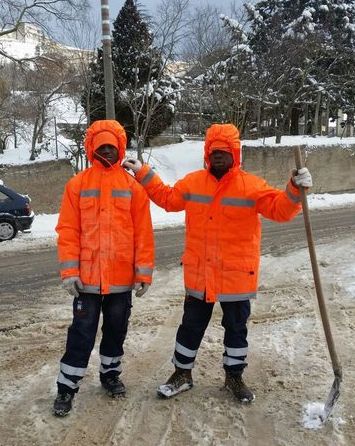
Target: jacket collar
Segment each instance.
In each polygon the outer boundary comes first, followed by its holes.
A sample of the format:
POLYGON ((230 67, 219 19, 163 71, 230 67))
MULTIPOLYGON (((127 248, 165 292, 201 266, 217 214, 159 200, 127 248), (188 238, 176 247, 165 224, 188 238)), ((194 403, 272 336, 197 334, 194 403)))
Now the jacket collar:
POLYGON ((120 169, 121 167, 120 161, 109 167, 107 167, 103 166, 101 162, 99 160, 95 159, 94 158, 92 165, 93 168, 102 171, 107 172, 112 171, 116 171, 120 169))
POLYGON ((234 166, 219 180, 213 175, 212 174, 208 168, 208 173, 215 181, 220 182, 228 181, 240 173, 240 168, 236 166, 234 166))

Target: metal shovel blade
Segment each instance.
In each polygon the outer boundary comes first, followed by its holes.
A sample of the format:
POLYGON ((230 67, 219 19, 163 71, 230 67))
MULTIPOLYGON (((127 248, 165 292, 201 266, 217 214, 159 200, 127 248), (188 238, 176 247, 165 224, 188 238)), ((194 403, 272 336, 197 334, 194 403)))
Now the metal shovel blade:
POLYGON ((322 417, 322 422, 324 423, 328 418, 334 407, 334 406, 338 399, 340 395, 340 388, 341 378, 337 375, 334 380, 325 405, 324 409, 324 413, 322 417))

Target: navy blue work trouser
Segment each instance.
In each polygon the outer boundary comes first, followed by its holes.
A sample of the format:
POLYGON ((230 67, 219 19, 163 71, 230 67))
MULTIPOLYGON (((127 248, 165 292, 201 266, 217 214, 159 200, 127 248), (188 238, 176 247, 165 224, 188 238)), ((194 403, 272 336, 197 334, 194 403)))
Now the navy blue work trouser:
MULTIPOLYGON (((184 304, 184 312, 181 324, 178 329, 174 354, 172 361, 177 367, 185 369, 193 369, 197 352, 212 315, 214 303, 207 303, 203 300, 198 299, 191 296, 186 296, 184 304)), ((240 374, 247 365, 245 360, 247 355, 248 348, 247 335, 247 322, 250 315, 250 300, 245 301, 231 302, 220 302, 223 313, 221 324, 224 328, 224 341, 223 368, 228 372, 232 374, 240 374)))
POLYGON ((102 332, 102 337, 99 350, 101 363, 100 368, 100 380, 103 381, 110 376, 121 374, 121 360, 124 353, 123 346, 126 337, 132 302, 132 292, 114 293, 107 295, 101 295, 85 293, 80 293, 79 297, 75 297, 73 301, 73 321, 68 330, 66 350, 60 364, 60 371, 57 381, 58 389, 60 393, 66 392, 75 393, 79 390, 79 382, 85 374, 91 353, 94 346, 101 310, 103 315, 102 332))

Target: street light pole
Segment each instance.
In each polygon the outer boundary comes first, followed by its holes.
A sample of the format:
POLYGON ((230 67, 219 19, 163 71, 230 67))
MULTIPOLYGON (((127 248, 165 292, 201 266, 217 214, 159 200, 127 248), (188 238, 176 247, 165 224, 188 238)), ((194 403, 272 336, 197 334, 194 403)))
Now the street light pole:
POLYGON ((114 93, 113 84, 112 60, 111 43, 110 23, 109 18, 109 0, 101 0, 102 35, 103 57, 105 91, 106 119, 115 119, 114 93))

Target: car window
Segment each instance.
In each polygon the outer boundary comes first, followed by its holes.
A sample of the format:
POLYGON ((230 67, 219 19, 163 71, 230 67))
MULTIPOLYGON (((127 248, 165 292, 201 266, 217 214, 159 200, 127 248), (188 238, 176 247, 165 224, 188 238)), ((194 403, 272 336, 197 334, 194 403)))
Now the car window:
POLYGON ((11 198, 4 193, 0 191, 0 203, 1 203, 7 200, 11 200, 11 198))

